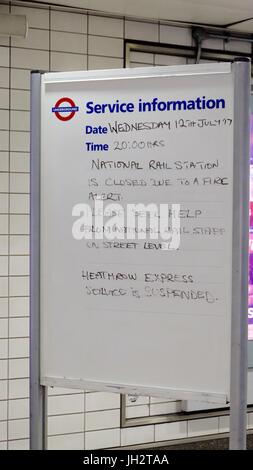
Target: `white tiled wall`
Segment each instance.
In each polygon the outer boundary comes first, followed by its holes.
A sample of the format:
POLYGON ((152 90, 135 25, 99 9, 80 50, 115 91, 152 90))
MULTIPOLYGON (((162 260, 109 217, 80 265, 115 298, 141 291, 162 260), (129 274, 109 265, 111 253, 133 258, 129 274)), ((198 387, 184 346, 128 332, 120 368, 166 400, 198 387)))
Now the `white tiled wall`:
MULTIPOLYGON (((29 33, 26 39, 10 38, 0 38, 0 449, 27 449, 29 445, 29 428, 28 424, 29 408, 28 356, 29 318, 29 167, 29 147, 30 69, 51 70, 60 70, 118 68, 123 66, 123 38, 167 42, 184 45, 191 45, 191 35, 189 29, 138 21, 77 13, 45 7, 38 9, 30 6, 10 5, 0 1, 0 13, 26 14, 29 25, 29 33)), ((222 417, 195 421, 151 425, 120 429, 120 395, 96 392, 80 393, 76 390, 50 389, 48 401, 48 448, 53 449, 87 449, 115 447, 142 444, 226 431, 228 425, 227 418, 222 417)), ((181 403, 142 397, 135 403, 127 401, 127 418, 178 412, 181 403)), ((160 55, 135 53, 131 58, 132 66, 161 65, 185 63, 185 59, 160 55)), ((248 424, 253 428, 253 414, 250 413, 248 424)), ((223 49, 224 44, 220 41, 214 45, 223 49)), ((243 44, 244 51, 249 46, 243 44)))

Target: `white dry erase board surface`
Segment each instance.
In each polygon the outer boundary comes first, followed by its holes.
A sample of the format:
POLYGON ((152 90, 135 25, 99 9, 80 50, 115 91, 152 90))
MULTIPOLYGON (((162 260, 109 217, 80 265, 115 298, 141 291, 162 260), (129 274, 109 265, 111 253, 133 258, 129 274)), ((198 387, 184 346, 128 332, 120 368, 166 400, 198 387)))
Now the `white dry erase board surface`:
MULTIPOLYGON (((230 64, 202 64, 202 65, 88 72, 51 73, 42 75, 41 104, 41 384, 83 389, 103 390, 218 402, 223 403, 229 399, 230 365, 233 176, 233 76, 230 64), (180 227, 173 228, 181 233, 179 249, 168 250, 169 243, 161 239, 139 239, 141 229, 133 230, 131 239, 113 239, 113 228, 117 232, 117 220, 111 218, 121 214, 106 208, 111 203, 121 204, 125 211, 127 204, 169 204, 180 204, 180 227), (75 239, 72 234, 73 224, 79 225, 81 236, 89 231, 79 215, 72 216, 73 206, 89 203, 98 218, 102 211, 93 209, 97 196, 105 209, 102 229, 107 237, 95 239, 96 224, 93 217, 92 239, 75 239)), ((148 222, 144 234, 148 236, 148 222)), ((170 217, 168 228, 173 225, 170 217)))

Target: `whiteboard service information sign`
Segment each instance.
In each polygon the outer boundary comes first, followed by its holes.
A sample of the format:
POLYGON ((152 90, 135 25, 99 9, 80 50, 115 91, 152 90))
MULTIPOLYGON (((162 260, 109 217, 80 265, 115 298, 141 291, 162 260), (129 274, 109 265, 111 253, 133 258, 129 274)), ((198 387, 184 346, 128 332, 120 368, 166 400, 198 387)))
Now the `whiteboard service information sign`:
POLYGON ((224 403, 229 399, 230 364, 233 159, 233 78, 230 64, 203 64, 196 66, 165 67, 88 72, 51 73, 42 75, 41 96, 41 384, 83 389, 103 390, 187 399, 194 399, 224 403))

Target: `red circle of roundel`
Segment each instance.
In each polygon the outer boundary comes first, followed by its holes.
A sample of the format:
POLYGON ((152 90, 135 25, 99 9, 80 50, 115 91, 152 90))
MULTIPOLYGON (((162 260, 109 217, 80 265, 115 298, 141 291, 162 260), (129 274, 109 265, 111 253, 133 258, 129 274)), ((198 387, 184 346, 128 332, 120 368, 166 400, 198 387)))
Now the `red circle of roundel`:
MULTIPOLYGON (((65 103, 67 102, 71 107, 75 107, 75 104, 73 100, 67 97, 63 97, 56 102, 55 107, 56 108, 60 107, 63 102, 65 103)), ((56 117, 60 120, 63 121, 67 121, 73 118, 75 114, 75 111, 71 111, 69 115, 65 116, 62 116, 59 112, 55 112, 56 117)))

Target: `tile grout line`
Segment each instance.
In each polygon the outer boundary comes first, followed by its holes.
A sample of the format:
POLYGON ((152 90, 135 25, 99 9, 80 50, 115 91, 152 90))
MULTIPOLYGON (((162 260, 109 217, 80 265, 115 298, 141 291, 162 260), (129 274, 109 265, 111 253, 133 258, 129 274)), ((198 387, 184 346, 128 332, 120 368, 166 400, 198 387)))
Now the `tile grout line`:
POLYGON ((87 13, 87 70, 89 70, 89 13, 87 13))
POLYGON ((52 17, 51 19, 52 10, 50 5, 49 8, 49 66, 48 70, 51 71, 52 56, 51 51, 52 53, 51 49, 52 33, 51 29, 51 25, 52 17))
POLYGON ((86 391, 84 391, 84 405, 83 422, 84 426, 83 431, 83 448, 85 451, 86 447, 86 391))

